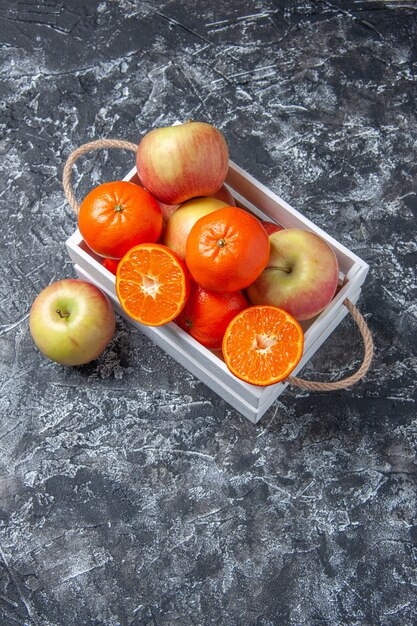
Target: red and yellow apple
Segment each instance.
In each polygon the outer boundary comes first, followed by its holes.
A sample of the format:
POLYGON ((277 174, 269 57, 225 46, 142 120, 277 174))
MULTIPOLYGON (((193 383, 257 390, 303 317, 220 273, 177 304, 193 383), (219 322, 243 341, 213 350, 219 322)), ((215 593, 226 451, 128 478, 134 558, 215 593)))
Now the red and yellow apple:
POLYGON ((115 328, 115 316, 113 308, 108 298, 100 289, 89 283, 76 279, 63 279, 51 284, 40 292, 32 304, 29 320, 30 330, 33 340, 40 351, 51 360, 64 365, 71 366, 86 364, 98 357, 104 350, 112 338, 115 328))
POLYGON ((299 321, 307 320, 315 316, 325 309, 335 295, 339 274, 337 258, 332 248, 319 236, 309 231, 298 229, 283 229, 270 234, 270 257, 267 267, 254 283, 247 288, 247 294, 251 302, 256 305, 272 305, 284 309, 299 321))
POLYGON ((139 177, 146 189, 161 202, 168 205, 175 205, 199 196, 210 196, 218 191, 224 182, 228 171, 229 157, 228 147, 224 137, 218 129, 208 123, 191 121, 179 125, 154 129, 145 134, 138 146, 136 164, 139 177))
MULTIPOLYGON (((216 199, 224 201, 225 204, 229 206, 235 206, 235 201, 232 194, 224 184, 216 193, 211 195, 210 197, 216 199)), ((159 206, 160 206, 164 222, 167 222, 171 216, 181 205, 168 205, 158 201, 159 206)))
POLYGON ((283 229, 283 227, 274 222, 264 220, 260 220, 268 235, 270 235, 274 233, 283 229))
POLYGON ((163 243, 178 254, 181 259, 185 259, 186 242, 192 227, 200 218, 228 205, 227 202, 211 197, 200 197, 191 199, 182 204, 169 218, 165 229, 163 243))

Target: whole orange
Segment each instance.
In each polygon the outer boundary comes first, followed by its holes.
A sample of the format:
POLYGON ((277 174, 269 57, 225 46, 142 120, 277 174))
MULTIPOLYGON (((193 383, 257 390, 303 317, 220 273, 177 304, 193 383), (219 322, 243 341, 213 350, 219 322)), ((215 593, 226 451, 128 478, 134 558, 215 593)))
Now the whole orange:
POLYGON ((148 191, 136 184, 126 181, 115 181, 100 185, 89 192, 81 204, 78 219, 78 226, 85 243, 97 254, 106 258, 120 259, 130 249, 136 245, 143 243, 153 243, 157 241, 161 233, 162 227, 162 213, 157 201, 148 191))
POLYGON ((215 292, 205 289, 192 281, 190 295, 184 308, 176 320, 179 326, 205 347, 212 349, 220 349, 225 331, 232 319, 249 305, 248 301, 241 291, 226 293, 215 292))
POLYGON ((270 248, 269 237, 259 220, 251 214, 243 209, 236 207, 225 207, 201 218, 195 223, 189 234, 186 245, 186 262, 193 279, 203 287, 214 291, 227 292, 237 291, 248 287, 261 273, 268 263, 270 248))

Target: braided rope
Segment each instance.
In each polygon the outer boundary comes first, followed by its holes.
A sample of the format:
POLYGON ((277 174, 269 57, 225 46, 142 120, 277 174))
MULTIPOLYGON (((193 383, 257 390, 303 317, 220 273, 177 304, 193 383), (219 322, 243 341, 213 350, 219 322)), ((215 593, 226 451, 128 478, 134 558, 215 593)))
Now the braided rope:
POLYGON ((332 391, 346 388, 353 385, 363 378, 369 369, 373 356, 374 348, 372 336, 364 318, 354 304, 346 298, 343 303, 349 311, 357 325, 362 336, 364 345, 364 357, 361 365, 355 373, 348 377, 338 381, 328 383, 324 383, 312 381, 308 381, 297 377, 289 376, 286 380, 291 384, 303 389, 314 391, 332 391))
MULTIPOLYGON (((285 380, 289 383, 300 388, 312 391, 332 391, 346 388, 353 385, 363 378, 369 369, 373 357, 374 347, 371 333, 362 315, 350 300, 346 299, 343 302, 349 311, 357 325, 362 336, 364 347, 364 357, 362 363, 356 372, 344 379, 338 381, 327 383, 323 383, 315 381, 309 381, 293 376, 288 376, 285 380)), ((137 152, 137 145, 127 141, 115 139, 101 139, 84 144, 72 152, 68 158, 64 167, 63 174, 63 185, 66 198, 77 215, 79 211, 79 205, 74 194, 71 181, 72 168, 77 159, 81 156, 97 149, 101 149, 116 148, 129 150, 135 153, 137 152)))
POLYGON ((78 216, 79 206, 74 194, 71 181, 72 168, 78 158, 87 153, 99 149, 116 148, 129 150, 135 153, 137 152, 137 144, 122 140, 112 139, 101 139, 84 144, 72 152, 68 158, 64 167, 63 174, 63 186, 66 197, 70 205, 78 216))

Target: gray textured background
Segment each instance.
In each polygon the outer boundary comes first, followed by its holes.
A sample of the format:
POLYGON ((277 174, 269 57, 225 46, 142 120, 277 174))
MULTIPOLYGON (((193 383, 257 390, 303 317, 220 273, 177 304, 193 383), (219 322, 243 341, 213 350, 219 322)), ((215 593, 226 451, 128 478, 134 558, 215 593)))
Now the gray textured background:
MULTIPOLYGON (((413 1, 289 1, 270 0, 188 1, 0 0, 1 117, 0 442, 0 623, 7 625, 77 626, 83 624, 184 626, 209 624, 236 626, 374 624, 410 626, 417 622, 415 553, 416 547, 415 389, 416 343, 416 147, 417 3, 413 1), (60 187, 63 164, 72 150, 86 141, 114 136, 137 142, 148 129, 190 117, 211 122, 224 132, 233 159, 369 263, 372 268, 359 304, 375 336, 376 356, 369 375, 353 389, 327 395, 288 389, 255 427, 121 319, 110 347, 95 363, 69 370, 47 361, 35 349, 28 330, 29 307, 37 293, 53 280, 75 275, 63 244, 77 224, 60 187)), ((354 371, 362 351, 353 323, 347 318, 302 373, 325 381, 354 371)), ((132 154, 113 150, 82 159, 75 173, 78 198, 99 182, 122 177, 132 165, 132 154)))

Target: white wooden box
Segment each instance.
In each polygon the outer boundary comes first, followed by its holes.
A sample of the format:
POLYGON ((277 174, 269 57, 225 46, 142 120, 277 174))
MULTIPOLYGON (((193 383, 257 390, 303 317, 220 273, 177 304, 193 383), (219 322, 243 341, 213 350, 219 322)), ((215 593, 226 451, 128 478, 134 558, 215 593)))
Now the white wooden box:
MULTIPOLYGON (((91 252, 77 229, 66 243, 69 254, 75 265, 75 271, 80 278, 95 284, 110 297, 116 310, 142 332, 253 423, 256 423, 286 388, 287 383, 283 382, 267 387, 258 387, 239 380, 230 372, 218 352, 212 352, 197 342, 173 322, 161 327, 147 327, 133 320, 122 311, 115 290, 115 276, 103 267, 98 256, 91 252)), ((247 209, 260 218, 276 222, 285 228, 301 228, 314 232, 327 241, 337 255, 340 271, 340 287, 332 301, 321 314, 303 325, 305 333, 305 344, 303 357, 293 374, 297 374, 342 320, 348 312, 342 301, 346 298, 356 303, 369 268, 365 262, 338 242, 279 197, 273 193, 234 163, 230 162, 226 184, 236 200, 236 204, 247 209)), ((138 182, 136 168, 132 168, 124 180, 138 182)))

